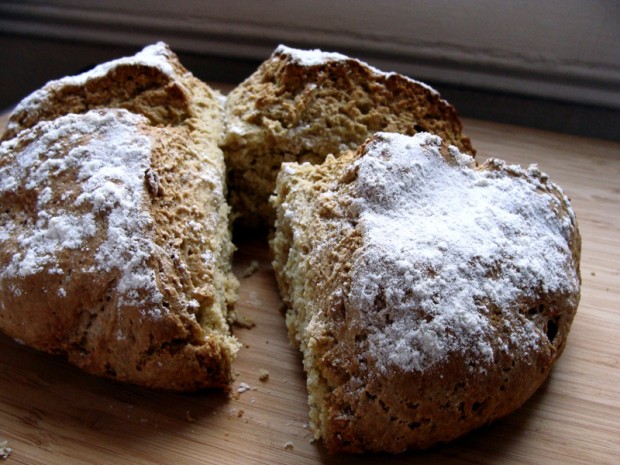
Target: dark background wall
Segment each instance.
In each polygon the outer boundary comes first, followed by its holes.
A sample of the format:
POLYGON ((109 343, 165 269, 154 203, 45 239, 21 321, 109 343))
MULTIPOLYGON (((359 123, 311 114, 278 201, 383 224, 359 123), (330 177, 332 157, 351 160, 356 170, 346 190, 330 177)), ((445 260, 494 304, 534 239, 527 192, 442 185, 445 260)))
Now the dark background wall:
POLYGON ((321 0, 309 2, 239 0, 224 2, 192 0, 162 1, 24 0, 0 2, 0 109, 6 109, 49 80, 82 71, 104 61, 132 53, 155 40, 167 41, 193 73, 204 80, 235 84, 250 74, 280 42, 299 47, 340 51, 362 59, 384 70, 398 71, 433 85, 466 116, 596 137, 620 140, 620 2, 609 0, 550 0, 545 2, 473 0, 466 2, 395 0, 381 2, 344 0, 336 2, 321 0))

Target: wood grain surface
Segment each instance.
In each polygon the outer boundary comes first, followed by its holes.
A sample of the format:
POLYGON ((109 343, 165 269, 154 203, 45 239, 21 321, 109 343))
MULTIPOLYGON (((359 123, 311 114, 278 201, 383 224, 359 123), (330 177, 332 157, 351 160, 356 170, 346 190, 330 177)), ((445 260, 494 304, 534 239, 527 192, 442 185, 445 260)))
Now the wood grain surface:
POLYGON ((237 376, 232 397, 209 391, 186 395, 143 389, 85 375, 59 358, 31 350, 0 334, 0 444, 5 440, 12 451, 5 463, 34 465, 113 464, 222 464, 497 464, 620 464, 620 144, 471 120, 465 120, 465 128, 477 149, 479 161, 492 156, 523 165, 536 163, 571 197, 583 238, 582 268, 582 300, 564 353, 546 383, 520 410, 505 418, 449 444, 425 451, 392 456, 379 454, 366 456, 326 455, 320 442, 313 442, 308 423, 305 383, 299 354, 289 346, 266 245, 260 240, 240 239, 234 265, 241 282, 238 313, 257 322, 255 328, 234 330, 244 345, 236 363, 237 376), (257 260, 260 268, 251 276, 242 276, 252 261, 257 260), (266 382, 259 379, 261 368, 270 372, 266 382), (250 387, 244 392, 238 392, 239 387, 250 387))

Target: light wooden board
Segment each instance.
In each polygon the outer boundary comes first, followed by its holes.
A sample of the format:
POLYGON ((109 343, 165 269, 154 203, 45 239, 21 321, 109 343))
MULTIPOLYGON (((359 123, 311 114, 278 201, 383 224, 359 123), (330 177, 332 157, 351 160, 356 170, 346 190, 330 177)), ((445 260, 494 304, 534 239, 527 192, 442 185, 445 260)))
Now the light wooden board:
POLYGON ((253 260, 259 261, 259 271, 248 277, 242 277, 238 313, 256 320, 255 328, 235 330, 244 345, 234 368, 239 372, 234 388, 246 382, 252 389, 229 398, 217 391, 186 395, 148 390, 85 375, 59 358, 36 352, 0 335, 0 441, 7 440, 12 453, 5 463, 35 465, 110 464, 287 464, 619 464, 620 456, 620 144, 611 143, 477 121, 466 121, 465 126, 477 149, 480 160, 493 156, 524 165, 535 162, 563 187, 574 203, 583 237, 582 275, 583 279, 582 301, 564 354, 555 367, 550 378, 523 408, 494 424, 474 432, 450 444, 422 452, 412 452, 396 456, 375 455, 367 456, 326 455, 320 442, 312 442, 308 426, 305 384, 299 355, 289 346, 266 246, 258 240, 240 241, 234 269, 241 275, 253 260), (268 381, 259 381, 259 369, 269 370, 268 381))

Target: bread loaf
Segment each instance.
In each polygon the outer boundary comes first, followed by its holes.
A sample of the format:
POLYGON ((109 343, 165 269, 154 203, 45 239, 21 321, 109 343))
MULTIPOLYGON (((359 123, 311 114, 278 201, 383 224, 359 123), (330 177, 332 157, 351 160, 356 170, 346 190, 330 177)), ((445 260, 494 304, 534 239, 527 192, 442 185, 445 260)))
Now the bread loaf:
POLYGON ((515 410, 538 389, 563 349, 579 299, 580 238, 573 210, 563 192, 535 167, 523 169, 492 159, 478 166, 472 158, 428 132, 409 136, 379 132, 358 150, 337 158, 329 157, 320 165, 285 163, 279 175, 273 204, 277 212, 276 231, 271 243, 277 280, 287 312, 286 320, 292 342, 302 350, 308 386, 312 431, 332 451, 379 451, 400 452, 409 448, 424 448, 450 440, 515 410))
POLYGON ((384 73, 345 55, 281 47, 226 99, 190 74, 165 44, 158 43, 135 55, 100 65, 87 73, 51 82, 22 101, 11 116, 0 147, 0 329, 25 344, 64 356, 89 373, 157 388, 184 390, 230 386, 231 366, 240 345, 229 330, 238 283, 231 271, 232 251, 226 178, 231 186, 230 197, 240 228, 275 227, 270 244, 291 342, 301 350, 307 378, 312 432, 333 452, 402 451, 448 441, 517 409, 542 384, 563 348, 580 298, 580 238, 575 216, 563 191, 534 166, 524 169, 493 159, 478 165, 454 108, 426 85, 394 73, 384 73))

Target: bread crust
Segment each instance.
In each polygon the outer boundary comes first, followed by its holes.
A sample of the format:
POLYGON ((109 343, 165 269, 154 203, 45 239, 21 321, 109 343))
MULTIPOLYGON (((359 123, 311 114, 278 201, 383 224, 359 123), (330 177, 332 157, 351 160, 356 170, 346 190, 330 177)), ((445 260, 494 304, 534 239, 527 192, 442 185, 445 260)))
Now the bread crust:
MULTIPOLYGON (((361 219, 359 165, 370 147, 384 136, 378 134, 357 151, 335 159, 329 157, 323 165, 285 164, 279 177, 273 202, 277 212, 276 233, 270 244, 274 257, 274 269, 287 311, 287 324, 292 342, 302 350, 307 375, 312 429, 330 451, 362 452, 373 451, 401 452, 411 448, 425 448, 450 440, 516 410, 540 387, 563 349, 579 300, 579 272, 580 238, 575 218, 564 194, 541 173, 517 169, 494 160, 464 168, 453 161, 454 149, 444 144, 431 156, 444 159, 451 170, 487 173, 488 177, 535 186, 530 197, 543 199, 550 207, 535 221, 552 223, 559 243, 563 243, 562 269, 556 270, 564 283, 547 289, 523 286, 508 305, 502 307, 480 294, 470 317, 477 325, 447 326, 438 336, 431 332, 424 337, 437 339, 410 338, 412 331, 422 332, 433 320, 448 319, 455 309, 431 303, 426 307, 410 297, 420 282, 441 280, 441 272, 398 263, 404 269, 415 271, 423 277, 402 281, 402 301, 389 295, 398 295, 398 289, 379 286, 370 303, 362 305, 358 280, 390 282, 376 275, 384 265, 386 273, 396 273, 381 251, 374 255, 367 224, 361 219), (374 267, 364 260, 367 255, 383 265, 374 267), (382 353, 382 341, 388 341, 391 352, 382 353), (450 351, 437 348, 456 340, 450 351), (401 324, 406 328, 402 334, 393 329, 401 324)), ((493 266, 481 264, 484 285, 512 273, 513 261, 500 259, 493 266)), ((414 264, 433 248, 403 252, 401 259, 414 264)), ((437 302, 449 301, 450 295, 436 294, 437 302)), ((396 229, 388 240, 398 241, 396 229)), ((385 156, 389 158, 390 148, 386 143, 385 156)), ((421 143, 415 137, 409 144, 421 143)), ((401 197, 400 202, 412 201, 401 197)))
POLYGON ((232 246, 229 224, 223 155, 217 144, 223 128, 222 97, 189 73, 164 43, 148 47, 135 56, 106 63, 83 75, 55 80, 22 101, 13 114, 1 149, 0 166, 5 180, 0 197, 0 262, 4 268, 0 278, 0 328, 12 337, 45 351, 62 354, 86 372, 152 387, 184 391, 213 387, 228 387, 232 379, 231 364, 239 346, 229 329, 238 283, 231 270, 232 246), (36 266, 28 268, 18 262, 32 258, 36 266), (37 237, 43 238, 48 246, 35 247, 37 237), (87 191, 95 179, 99 184, 93 192, 87 191))
POLYGON ((168 46, 161 42, 147 47, 135 55, 104 63, 87 72, 51 81, 22 100, 11 113, 2 140, 9 140, 16 136, 21 130, 29 128, 42 121, 47 121, 70 113, 81 114, 93 109, 114 108, 124 108, 133 113, 145 115, 152 124, 175 125, 196 116, 196 107, 193 98, 198 98, 199 94, 216 94, 188 72, 168 46))

